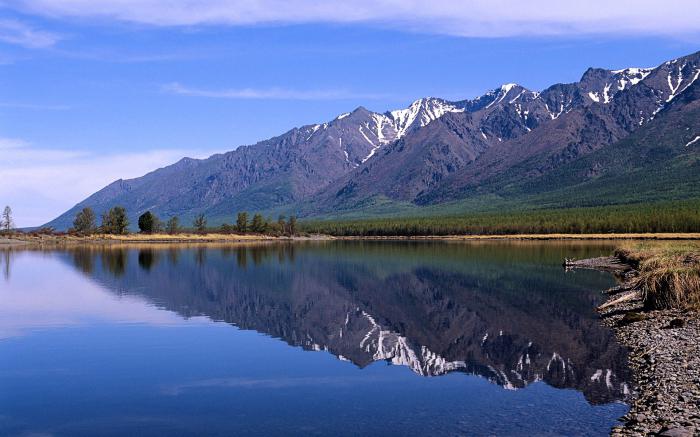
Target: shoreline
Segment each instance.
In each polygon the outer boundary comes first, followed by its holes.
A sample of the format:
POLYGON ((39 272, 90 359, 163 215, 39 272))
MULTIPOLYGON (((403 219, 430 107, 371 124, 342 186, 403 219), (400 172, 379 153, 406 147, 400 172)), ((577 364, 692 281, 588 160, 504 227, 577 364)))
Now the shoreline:
POLYGON ((457 235, 395 236, 336 236, 320 234, 288 236, 276 236, 257 234, 219 234, 215 233, 205 234, 141 234, 136 233, 123 235, 99 234, 86 236, 68 235, 43 235, 17 234, 6 237, 0 236, 0 247, 6 247, 32 244, 47 245, 92 243, 105 244, 126 244, 130 243, 149 244, 234 243, 248 242, 299 241, 446 241, 601 241, 626 240, 656 240, 660 241, 689 240, 700 240, 700 233, 621 233, 599 234, 547 234, 457 235))
POLYGON ((301 241, 328 240, 326 236, 276 236, 252 234, 212 234, 130 234, 122 235, 98 234, 86 236, 66 235, 14 235, 8 238, 0 237, 0 247, 44 245, 68 245, 91 244, 183 244, 206 243, 250 243, 254 242, 301 241))
POLYGON ((589 268, 613 272, 621 281, 619 286, 607 291, 609 298, 597 308, 602 324, 612 330, 618 342, 628 349, 629 366, 633 374, 634 390, 629 403, 630 411, 620 418, 621 424, 612 428, 611 436, 637 436, 642 435, 688 437, 696 435, 700 430, 700 340, 700 318, 697 312, 677 309, 645 310, 641 292, 631 289, 638 272, 631 264, 616 257, 607 257, 565 263, 567 268, 589 268))
POLYGON ((640 233, 580 234, 551 233, 553 234, 506 234, 452 235, 404 236, 329 236, 333 239, 342 240, 364 240, 368 241, 399 240, 437 240, 460 241, 483 240, 597 240, 700 240, 700 233, 640 233))

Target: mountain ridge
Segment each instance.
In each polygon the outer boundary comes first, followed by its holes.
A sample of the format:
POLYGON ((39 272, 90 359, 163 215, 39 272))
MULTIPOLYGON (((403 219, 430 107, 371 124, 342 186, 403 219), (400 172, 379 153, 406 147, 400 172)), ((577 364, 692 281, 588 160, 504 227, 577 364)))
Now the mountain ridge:
POLYGON ((211 217, 210 224, 229 220, 240 210, 296 213, 303 216, 318 216, 345 211, 360 210, 380 198, 420 207, 506 191, 514 184, 531 183, 568 164, 625 139, 641 127, 655 123, 655 119, 683 95, 694 88, 700 75, 700 51, 650 68, 627 68, 616 71, 589 67, 578 82, 553 85, 541 91, 532 91, 513 83, 505 84, 473 99, 453 101, 432 97, 417 99, 406 108, 381 113, 370 111, 361 106, 324 123, 296 127, 278 136, 200 160, 186 158, 138 178, 113 182, 47 224, 58 229, 68 229, 77 210, 90 205, 99 214, 117 204, 125 206, 133 218, 149 209, 164 217, 176 215, 186 219, 202 212, 211 217))

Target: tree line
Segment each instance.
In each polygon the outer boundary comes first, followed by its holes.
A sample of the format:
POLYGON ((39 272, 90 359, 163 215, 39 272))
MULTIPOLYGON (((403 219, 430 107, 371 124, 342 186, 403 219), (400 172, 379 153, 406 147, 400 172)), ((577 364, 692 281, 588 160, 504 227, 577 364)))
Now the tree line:
MULTIPOLYGON (((149 210, 139 216, 137 224, 140 232, 146 234, 163 233, 174 234, 194 231, 198 233, 247 233, 285 235, 295 235, 298 231, 297 220, 295 216, 286 217, 282 215, 275 221, 256 212, 250 220, 247 212, 238 212, 235 224, 224 223, 218 227, 209 227, 205 214, 199 214, 193 219, 191 228, 181 226, 179 218, 175 215, 164 222, 154 213, 149 210)), ((120 235, 129 233, 129 221, 126 209, 120 206, 116 206, 101 215, 101 223, 98 227, 95 211, 88 207, 84 208, 76 214, 73 225, 69 232, 84 235, 99 233, 120 235)))
POLYGON ((448 216, 381 218, 350 220, 318 221, 305 221, 302 230, 308 233, 318 233, 337 236, 411 236, 535 234, 569 233, 574 234, 609 233, 657 233, 700 232, 700 202, 694 201, 658 204, 624 205, 583 208, 516 211, 497 213, 476 213, 448 216))

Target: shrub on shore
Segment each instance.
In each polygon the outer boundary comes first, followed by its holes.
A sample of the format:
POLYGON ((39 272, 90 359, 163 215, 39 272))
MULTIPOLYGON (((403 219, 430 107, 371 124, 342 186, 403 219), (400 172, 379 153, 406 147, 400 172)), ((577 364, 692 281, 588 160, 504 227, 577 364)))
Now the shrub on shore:
POLYGON ((636 266, 639 273, 635 287, 640 291, 646 307, 650 309, 700 309, 700 243, 690 242, 686 243, 674 242, 639 242, 623 245, 617 252, 618 256, 636 266))

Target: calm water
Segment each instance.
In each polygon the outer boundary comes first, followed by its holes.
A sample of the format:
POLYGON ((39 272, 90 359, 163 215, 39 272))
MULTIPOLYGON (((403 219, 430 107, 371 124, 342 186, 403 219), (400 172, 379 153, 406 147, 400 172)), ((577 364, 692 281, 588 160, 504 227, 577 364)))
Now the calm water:
POLYGON ((437 435, 606 435, 626 409, 629 380, 625 353, 598 323, 593 310, 602 289, 614 283, 609 275, 592 271, 564 272, 559 264, 566 255, 580 257, 610 253, 609 246, 554 243, 323 243, 251 246, 131 247, 126 249, 95 246, 50 251, 0 250, 0 377, 0 435, 78 436, 83 435, 437 435))

